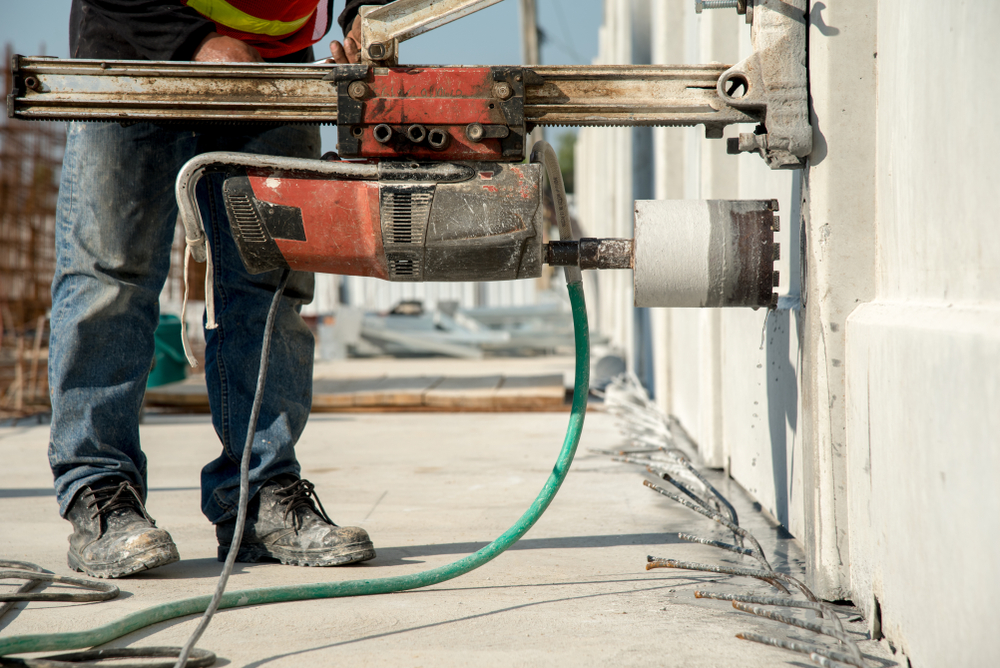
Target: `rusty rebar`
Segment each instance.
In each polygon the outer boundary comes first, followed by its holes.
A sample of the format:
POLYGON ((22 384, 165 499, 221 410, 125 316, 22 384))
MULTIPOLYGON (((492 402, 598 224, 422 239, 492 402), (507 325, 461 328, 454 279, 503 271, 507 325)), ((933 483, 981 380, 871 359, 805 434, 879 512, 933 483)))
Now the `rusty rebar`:
POLYGON ((725 506, 729 512, 731 521, 738 526, 739 522, 736 511, 727 498, 720 493, 715 488, 693 465, 686 457, 681 460, 681 464, 695 477, 705 486, 707 490, 725 506))
POLYGON ((661 559, 647 555, 646 570, 657 568, 671 568, 701 571, 738 576, 752 577, 764 581, 787 594, 792 594, 780 581, 788 578, 799 584, 795 579, 777 572, 743 568, 726 567, 668 559, 661 559))
POLYGON ((840 632, 844 630, 836 610, 822 602, 802 601, 777 597, 742 594, 734 594, 696 590, 694 594, 695 598, 703 598, 717 600, 735 601, 765 605, 770 605, 813 610, 825 618, 832 620, 840 632))
POLYGON ((734 524, 720 513, 696 505, 644 479, 643 484, 648 487, 671 499, 721 524, 735 533, 751 541, 760 556, 769 569, 772 569, 764 556, 764 551, 755 537, 751 533, 740 527, 734 524))
POLYGON ((743 632, 736 634, 737 638, 768 645, 808 655, 815 655, 845 664, 855 666, 859 668, 867 668, 863 661, 859 661, 852 656, 827 648, 789 640, 781 639, 750 632, 743 632))
POLYGON ((729 551, 739 555, 753 557, 770 568, 765 559, 755 551, 751 549, 714 540, 700 537, 685 533, 678 533, 679 538, 686 541, 710 546, 729 551))
POLYGON ((811 631, 818 634, 832 637, 846 645, 854 655, 860 666, 864 667, 864 661, 860 650, 852 638, 842 631, 829 628, 820 623, 811 622, 806 620, 802 620, 741 602, 731 601, 735 609, 796 627, 811 631))
POLYGON ((840 662, 834 661, 824 656, 814 653, 810 653, 808 656, 813 663, 821 668, 844 668, 848 665, 840 662))
MULTIPOLYGON (((648 466, 647 471, 658 475, 663 479, 672 484, 707 509, 712 509, 708 502, 694 492, 689 485, 677 479, 661 467, 648 466)), ((696 479, 700 480, 705 486, 707 491, 714 499, 714 510, 721 513, 724 505, 730 515, 729 519, 734 525, 739 526, 735 511, 726 499, 722 496, 705 480, 701 476, 696 474, 696 479)), ((736 540, 740 547, 743 547, 743 537, 737 532, 733 532, 736 540)), ((694 468, 685 460, 686 468, 689 472, 694 472, 694 468)))

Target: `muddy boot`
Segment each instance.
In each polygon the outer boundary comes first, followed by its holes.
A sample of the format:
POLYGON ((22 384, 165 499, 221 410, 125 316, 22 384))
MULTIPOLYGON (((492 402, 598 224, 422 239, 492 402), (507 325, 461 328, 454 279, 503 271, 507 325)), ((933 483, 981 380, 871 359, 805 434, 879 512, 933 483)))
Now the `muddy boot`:
POLYGON ((155 527, 155 521, 146 513, 140 495, 129 482, 116 480, 98 483, 106 486, 95 489, 86 486, 78 493, 67 514, 67 519, 73 524, 74 532, 69 538, 68 564, 70 568, 98 578, 118 578, 178 561, 180 556, 168 532, 155 527))
MULTIPOLYGON (((339 527, 330 520, 314 491, 314 484, 290 475, 281 475, 269 480, 249 503, 246 524, 236 560, 240 562, 256 562, 264 560, 277 560, 284 564, 303 566, 334 566, 368 560, 375 557, 374 547, 366 531, 356 527, 339 527)), ((219 544, 218 559, 223 562, 228 554, 235 530, 235 519, 216 525, 216 531, 219 544)))

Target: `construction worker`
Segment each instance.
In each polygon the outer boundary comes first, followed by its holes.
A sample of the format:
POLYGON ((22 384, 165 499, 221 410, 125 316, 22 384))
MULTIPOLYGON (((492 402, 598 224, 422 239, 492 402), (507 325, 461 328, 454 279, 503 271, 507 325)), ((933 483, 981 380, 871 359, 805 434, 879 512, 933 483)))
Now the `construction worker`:
MULTIPOLYGON (((158 528, 144 507, 147 491, 146 459, 140 447, 138 425, 158 320, 158 298, 167 276, 177 214, 173 185, 180 167, 195 155, 211 151, 228 151, 318 159, 321 140, 317 126, 199 127, 74 122, 69 128, 58 202, 49 371, 52 403, 52 425, 48 452, 61 514, 73 524, 68 557, 69 567, 96 577, 121 577, 179 560, 178 550, 167 532, 158 528)), ((302 479, 294 448, 311 408, 313 337, 298 312, 312 297, 313 275, 293 272, 280 303, 270 355, 271 369, 252 446, 249 514, 237 558, 241 561, 276 560, 288 564, 326 566, 368 560, 376 554, 364 529, 336 526, 321 508, 311 483, 302 479)), ((333 0, 73 0, 70 23, 71 57, 92 59, 302 63, 314 60, 311 46, 326 34, 332 21, 333 0)), ((223 446, 219 455, 202 469, 202 511, 216 526, 220 561, 230 550, 239 496, 239 469, 255 388, 264 322, 281 272, 252 276, 245 271, 228 230, 219 179, 204 178, 199 197, 213 261, 218 329, 206 331, 206 379, 214 426, 223 446)), ((346 38, 329 46, 337 63, 357 62, 360 37, 357 0, 351 0, 338 19, 346 38)))

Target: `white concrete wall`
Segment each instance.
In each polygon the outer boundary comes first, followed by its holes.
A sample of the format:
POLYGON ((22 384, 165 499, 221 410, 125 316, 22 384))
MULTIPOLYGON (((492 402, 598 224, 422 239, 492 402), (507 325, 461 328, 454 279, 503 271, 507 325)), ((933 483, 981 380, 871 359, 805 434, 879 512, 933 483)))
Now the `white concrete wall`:
MULTIPOLYGON (((733 310, 659 310, 650 315, 657 401, 689 429, 709 464, 723 467, 806 547, 809 585, 825 599, 852 598, 868 619, 914 666, 1000 666, 1000 646, 993 640, 1000 616, 994 603, 1000 596, 1000 390, 1000 234, 996 233, 1000 130, 993 117, 1000 100, 994 69, 1000 50, 1000 3, 988 0, 943 3, 926 0, 844 0, 812 4, 809 20, 809 71, 814 150, 803 172, 770 172, 756 156, 726 156, 722 142, 705 140, 700 129, 658 129, 653 133, 656 198, 778 198, 782 223, 781 306, 773 313, 733 310)), ((746 26, 731 11, 694 15, 687 0, 651 0, 652 60, 658 63, 734 61, 750 52, 746 26)), ((620 200, 630 192, 620 170, 629 136, 609 129, 581 132, 580 183, 589 203, 583 218, 596 235, 628 230, 620 200)), ((623 62, 626 18, 635 8, 628 0, 608 0, 601 62, 623 62)), ((630 321, 631 292, 602 282, 599 327, 630 321)), ((628 352, 624 327, 616 335, 628 352)))
MULTIPOLYGON (((1000 130, 993 117, 1000 101, 994 68, 1000 49, 1000 3, 987 0, 943 3, 926 0, 844 0, 813 4, 809 20, 809 71, 814 150, 804 172, 770 172, 756 156, 726 156, 722 142, 705 140, 700 129, 662 128, 653 133, 654 194, 658 198, 778 198, 782 223, 781 306, 772 313, 732 310, 657 310, 650 317, 657 402, 687 427, 710 465, 723 466, 806 548, 809 585, 825 599, 852 598, 876 632, 883 633, 916 666, 1000 666, 995 600, 1000 596, 1000 365, 1000 234, 996 233, 1000 130)), ((715 12, 695 17, 687 0, 651 0, 653 63, 734 61, 750 52, 746 27, 733 13, 715 12)), ((619 130, 587 130, 581 133, 580 182, 589 204, 581 211, 593 234, 619 234, 630 228, 620 201, 631 191, 621 170, 631 137, 619 130)), ((615 335, 628 352, 631 291, 601 278, 599 327, 618 327, 615 335)), ((627 0, 608 0, 601 62, 626 62, 625 28, 635 5, 627 0)))
POLYGON ((1000 268, 1000 238, 996 231, 1000 131, 992 116, 1000 101, 994 65, 1000 52, 1000 4, 987 0, 943 4, 924 0, 880 0, 877 17, 877 78, 876 159, 877 292, 874 300, 857 308, 846 322, 847 458, 846 483, 850 532, 850 586, 853 598, 872 620, 878 599, 883 633, 909 655, 914 666, 1000 666, 1000 648, 997 644, 1000 542, 1000 268))

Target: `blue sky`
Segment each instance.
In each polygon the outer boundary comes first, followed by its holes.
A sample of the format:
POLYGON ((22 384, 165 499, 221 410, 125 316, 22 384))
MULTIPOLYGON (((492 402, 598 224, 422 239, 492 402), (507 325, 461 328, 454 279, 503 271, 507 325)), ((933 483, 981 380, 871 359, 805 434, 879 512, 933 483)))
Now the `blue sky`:
MULTIPOLYGON (((465 18, 404 43, 401 48, 401 62, 413 64, 498 65, 520 63, 520 27, 517 0, 506 0, 465 18)), ((603 0, 537 0, 539 26, 546 36, 541 53, 543 64, 589 64, 597 53, 597 36, 603 13, 603 0)), ((12 45, 14 52, 26 55, 44 54, 59 57, 68 57, 68 21, 70 0, 0 0, 0 42, 12 45)), ((344 5, 343 0, 335 0, 335 12, 339 13, 344 5)), ((317 56, 325 55, 325 47, 317 45, 317 56)), ((324 142, 334 134, 327 131, 324 135, 324 142)))

